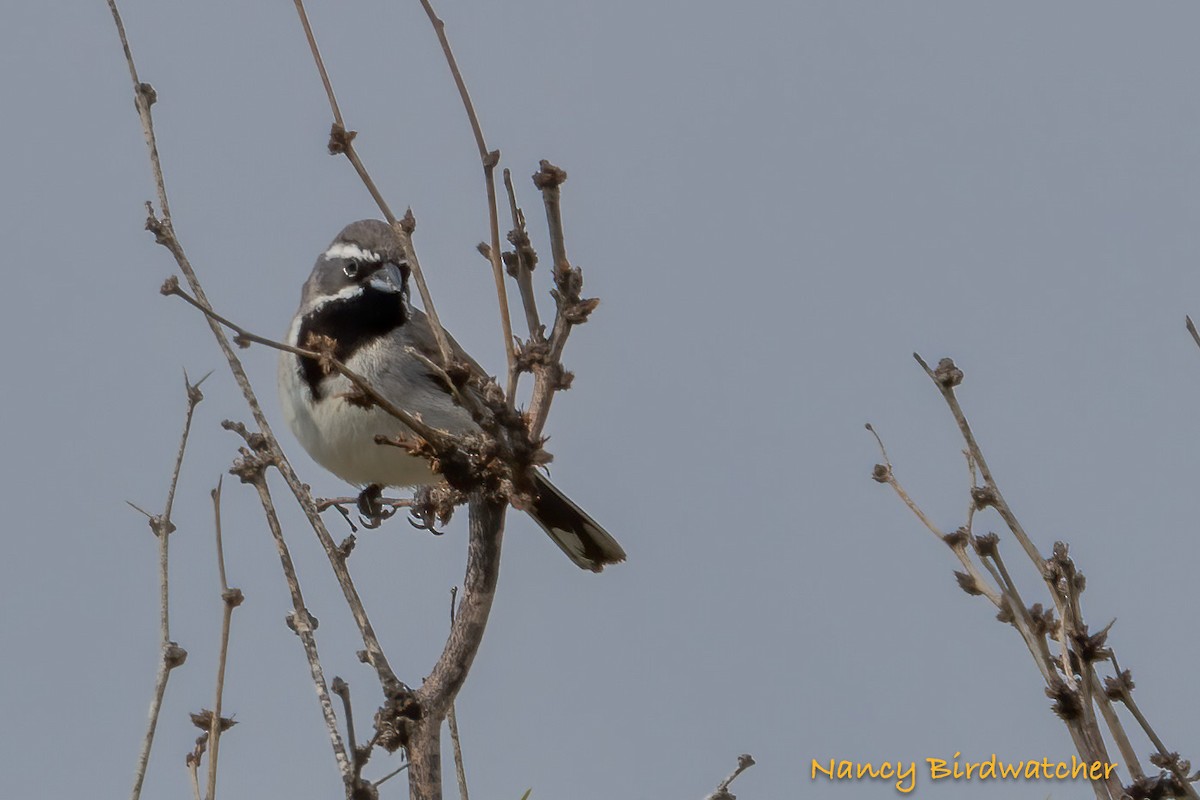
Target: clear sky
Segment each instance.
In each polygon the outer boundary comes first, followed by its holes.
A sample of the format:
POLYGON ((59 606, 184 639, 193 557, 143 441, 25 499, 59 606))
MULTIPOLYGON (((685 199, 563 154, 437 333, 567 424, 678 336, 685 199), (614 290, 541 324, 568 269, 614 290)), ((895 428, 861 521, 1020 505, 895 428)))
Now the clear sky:
MULTIPOLYGON (((1003 489, 1042 550, 1064 538, 1089 581, 1083 604, 1094 630, 1117 618, 1110 640, 1137 681, 1140 702, 1168 744, 1196 758, 1195 590, 1200 354, 1183 329, 1184 314, 1200 314, 1200 56, 1195 3, 512 2, 441 4, 488 137, 514 172, 543 254, 548 254, 529 176, 544 157, 568 169, 564 209, 570 254, 603 304, 567 349, 577 380, 550 417, 555 479, 625 544, 630 561, 599 576, 579 572, 524 518, 511 519, 493 620, 458 708, 471 782, 480 798, 701 798, 746 751, 760 762, 733 786, 740 798, 889 798, 897 792, 883 783, 811 784, 810 760, 1068 759, 1074 750, 1017 635, 954 586, 954 559, 869 475, 878 454, 863 422, 883 433, 899 476, 942 527, 962 524, 967 477, 951 416, 910 355, 953 356, 968 374, 960 395, 1003 489)), ((141 228, 152 185, 125 68, 106 5, 93 3, 9 3, 0 26, 0 225, 6 250, 0 321, 5 356, 0 441, 6 545, 0 564, 1 797, 120 797, 128 792, 157 660, 156 546, 143 520, 124 503, 161 508, 183 412, 182 374, 210 371, 177 502, 173 543, 173 635, 191 655, 171 679, 146 796, 186 796, 183 757, 196 735, 185 714, 210 705, 220 613, 208 494, 240 444, 219 421, 250 418, 200 316, 157 291, 175 265, 141 228)), ((264 335, 283 335, 314 257, 345 223, 376 212, 346 161, 325 155, 329 113, 291 3, 122 3, 142 77, 158 89, 157 125, 178 232, 218 309, 264 335)), ((313 3, 313 22, 361 153, 394 207, 412 206, 419 221, 416 243, 445 323, 483 364, 503 364, 490 276, 474 245, 486 236, 486 211, 473 140, 431 30, 416 2, 313 3)), ((290 609, 274 549, 251 491, 226 481, 226 552, 231 580, 248 598, 235 615, 225 706, 242 723, 222 741, 223 796, 338 797, 341 791, 299 645, 282 621, 290 609)), ((350 564, 398 672, 418 683, 442 647, 450 586, 462 579, 465 522, 436 539, 399 521, 362 535, 350 564)), ((375 684, 325 559, 297 513, 280 501, 329 675, 349 680, 365 726, 375 684)), ((274 353, 255 347, 243 356, 289 454, 319 495, 346 492, 286 435, 274 393, 274 353)), ((1090 797, 1084 784, 936 784, 924 779, 912 797, 1090 797)), ((1037 582, 1009 539, 1002 544, 1032 600, 1037 582)))

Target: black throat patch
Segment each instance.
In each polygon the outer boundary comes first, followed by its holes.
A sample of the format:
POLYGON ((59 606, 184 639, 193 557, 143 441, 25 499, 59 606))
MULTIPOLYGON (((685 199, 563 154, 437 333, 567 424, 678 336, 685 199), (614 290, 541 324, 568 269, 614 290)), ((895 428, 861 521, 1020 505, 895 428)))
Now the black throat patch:
MULTIPOLYGON (((306 348, 310 335, 331 337, 336 343, 332 355, 345 364, 359 349, 404 324, 406 320, 405 306, 398 293, 379 291, 366 285, 362 292, 350 297, 331 300, 303 318, 298 334, 297 347, 306 348)), ((320 382, 324 375, 318 360, 299 356, 303 377, 310 389, 315 400, 322 397, 320 382)))

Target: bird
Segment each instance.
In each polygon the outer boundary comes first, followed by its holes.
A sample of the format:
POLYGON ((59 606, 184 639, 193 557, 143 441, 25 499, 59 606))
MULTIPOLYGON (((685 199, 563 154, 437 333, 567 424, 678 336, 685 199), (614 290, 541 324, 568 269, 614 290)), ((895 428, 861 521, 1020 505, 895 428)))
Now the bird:
MULTIPOLYGON (((391 226, 378 219, 363 219, 347 225, 320 254, 301 292, 300 304, 287 333, 286 343, 304 349, 315 335, 333 340, 332 355, 360 376, 390 403, 418 417, 424 424, 459 436, 480 431, 470 413, 455 402, 444 383, 428 366, 440 362, 438 344, 427 314, 410 304, 408 283, 410 270, 403 245, 391 226)), ((281 350, 278 368, 278 387, 284 416, 293 434, 314 461, 338 477, 365 490, 386 487, 418 487, 440 481, 427 460, 401 448, 377 444, 376 437, 414 436, 412 430, 379 406, 363 403, 350 379, 335 371, 326 371, 316 359, 281 350)), ((622 545, 537 469, 531 471, 532 501, 526 511, 577 566, 595 572, 626 559, 622 545)), ((477 376, 485 377, 484 371, 447 332, 446 337, 453 356, 477 376)))

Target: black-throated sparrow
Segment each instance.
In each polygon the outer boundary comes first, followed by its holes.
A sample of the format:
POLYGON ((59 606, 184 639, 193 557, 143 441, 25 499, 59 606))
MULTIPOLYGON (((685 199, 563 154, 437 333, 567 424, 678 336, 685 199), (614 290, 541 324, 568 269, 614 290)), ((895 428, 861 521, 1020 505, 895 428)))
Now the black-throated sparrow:
MULTIPOLYGON (((419 415, 424 424, 459 435, 479 430, 469 413, 454 402, 442 383, 408 348, 438 362, 438 347, 426 314, 410 305, 407 284, 409 270, 398 237, 385 222, 364 219, 346 226, 318 259, 301 293, 301 303, 288 332, 287 343, 304 348, 312 333, 335 340, 334 355, 396 406, 419 415)), ((404 487, 428 484, 438 480, 426 461, 399 448, 375 444, 375 436, 412 435, 406 426, 382 409, 353 402, 352 382, 336 372, 327 374, 316 361, 284 352, 279 361, 278 383, 284 413, 291 430, 313 459, 336 475, 353 484, 404 487)), ((536 497, 528 512, 578 567, 598 572, 606 565, 623 561, 626 553, 611 535, 537 471, 532 477, 536 497)), ((454 356, 482 375, 483 371, 447 333, 454 356)))

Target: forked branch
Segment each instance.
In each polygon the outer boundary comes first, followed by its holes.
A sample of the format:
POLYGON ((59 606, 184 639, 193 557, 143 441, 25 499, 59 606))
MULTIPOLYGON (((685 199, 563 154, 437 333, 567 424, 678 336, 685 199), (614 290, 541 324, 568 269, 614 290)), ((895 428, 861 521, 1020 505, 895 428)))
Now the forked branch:
MULTIPOLYGON (((1125 796, 1197 798, 1189 763, 1167 750, 1132 701, 1132 678, 1116 665, 1116 656, 1107 640, 1113 622, 1092 634, 1082 614, 1081 595, 1086 585, 1064 543, 1056 542, 1051 556, 1043 559, 1003 496, 957 398, 955 389, 963 381, 963 372, 949 359, 942 359, 935 369, 913 354, 945 399, 965 442, 971 481, 967 523, 950 534, 942 534, 899 484, 881 439, 871 426, 884 461, 872 473, 875 480, 889 485, 930 531, 949 545, 967 571, 956 574, 960 586, 969 594, 983 594, 1000 610, 996 618, 1017 628, 1043 678, 1055 714, 1065 722, 1083 762, 1111 764, 1101 729, 1101 722, 1117 744, 1132 782, 1124 787, 1116 774, 1108 769, 1102 777, 1088 775, 1096 798, 1116 800, 1125 796), (994 509, 1029 558, 1051 597, 1053 609, 1044 609, 1041 602, 1027 607, 1000 552, 1000 538, 995 532, 977 536, 972 529, 977 512, 994 509), (1112 704, 1125 703, 1156 748, 1150 760, 1163 771, 1147 777, 1112 704), (1117 676, 1101 680, 1095 667, 1102 661, 1112 661, 1117 676)), ((1200 336, 1189 321, 1189 329, 1200 345, 1200 336)))

